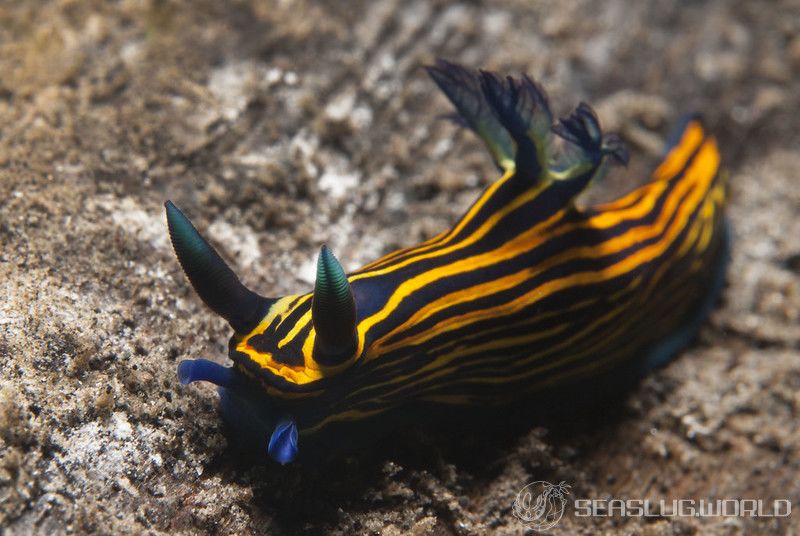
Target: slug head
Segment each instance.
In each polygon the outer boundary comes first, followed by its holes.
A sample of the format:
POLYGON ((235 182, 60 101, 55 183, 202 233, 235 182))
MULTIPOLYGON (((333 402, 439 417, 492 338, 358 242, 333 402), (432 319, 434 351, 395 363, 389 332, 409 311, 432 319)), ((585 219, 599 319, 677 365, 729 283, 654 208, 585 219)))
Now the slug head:
POLYGON ((353 293, 343 268, 326 246, 321 249, 317 265, 317 281, 312 295, 286 297, 278 299, 265 298, 246 288, 222 258, 175 205, 168 201, 165 205, 170 236, 180 264, 197 293, 210 308, 229 322, 235 332, 230 342, 230 356, 234 361, 234 367, 226 367, 205 359, 185 360, 178 365, 178 379, 184 385, 198 381, 208 382, 218 386, 221 414, 239 439, 266 449, 270 457, 282 464, 292 462, 298 455, 304 404, 292 399, 300 384, 309 387, 326 375, 341 370, 354 358, 358 345, 356 330, 356 306, 353 293))

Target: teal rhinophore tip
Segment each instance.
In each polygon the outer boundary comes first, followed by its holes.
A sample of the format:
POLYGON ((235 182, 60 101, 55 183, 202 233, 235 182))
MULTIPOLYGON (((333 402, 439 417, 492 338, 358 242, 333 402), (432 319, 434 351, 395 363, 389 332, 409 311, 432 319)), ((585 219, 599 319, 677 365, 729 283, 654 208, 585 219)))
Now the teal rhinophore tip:
POLYGON ((197 293, 206 304, 216 313, 226 319, 237 333, 246 333, 252 329, 263 316, 273 301, 258 295, 246 288, 217 252, 199 233, 189 220, 171 201, 166 201, 165 206, 170 237, 176 254, 183 270, 197 293))
POLYGON ((322 363, 330 365, 341 363, 353 354, 357 340, 356 329, 356 310, 354 297, 344 269, 327 247, 323 244, 318 258, 316 280, 312 303, 312 321, 316 332, 315 349, 315 358, 322 363))

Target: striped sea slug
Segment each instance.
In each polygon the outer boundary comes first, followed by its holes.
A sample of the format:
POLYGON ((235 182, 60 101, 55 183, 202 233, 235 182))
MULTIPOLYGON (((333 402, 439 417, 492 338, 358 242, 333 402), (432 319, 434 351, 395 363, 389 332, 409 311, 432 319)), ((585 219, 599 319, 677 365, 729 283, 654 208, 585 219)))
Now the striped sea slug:
POLYGON ((181 361, 177 370, 181 384, 205 380, 219 386, 222 415, 245 440, 260 446, 276 461, 287 464, 326 437, 351 437, 351 431, 426 406, 480 408, 502 406, 549 388, 562 388, 635 362, 643 370, 667 360, 686 344, 711 308, 723 280, 727 243, 724 215, 725 185, 720 177, 718 147, 695 116, 682 122, 649 182, 615 201, 579 209, 575 198, 612 163, 627 163, 626 146, 615 135, 603 134, 592 109, 583 103, 569 116, 554 123, 544 91, 528 77, 504 78, 485 71, 475 72, 441 60, 427 70, 457 109, 458 121, 475 132, 487 146, 503 176, 488 187, 455 226, 422 244, 392 252, 348 275, 325 245, 319 253, 314 292, 269 299, 248 290, 185 216, 169 201, 165 204, 169 231, 179 262, 197 293, 212 310, 227 320, 234 331, 229 346, 232 368, 202 359, 181 361))

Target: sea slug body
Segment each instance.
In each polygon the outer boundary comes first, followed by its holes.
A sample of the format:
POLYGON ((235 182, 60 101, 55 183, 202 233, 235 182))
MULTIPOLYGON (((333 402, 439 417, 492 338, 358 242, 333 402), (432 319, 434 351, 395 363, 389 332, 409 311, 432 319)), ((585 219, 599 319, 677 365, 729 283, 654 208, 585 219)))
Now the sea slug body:
POLYGON ((439 60, 428 72, 457 109, 459 122, 474 131, 485 143, 501 173, 452 228, 419 245, 395 251, 347 275, 329 248, 321 248, 313 293, 266 299, 248 289, 173 203, 166 202, 167 223, 175 252, 191 284, 205 303, 235 330, 229 345, 232 368, 202 359, 182 361, 177 369, 180 382, 209 381, 219 386, 222 415, 236 430, 281 464, 291 462, 326 434, 345 435, 350 428, 407 411, 417 404, 485 408, 509 404, 550 387, 577 383, 635 360, 651 366, 665 362, 686 344, 709 310, 723 281, 727 242, 724 180, 720 174, 718 147, 697 116, 683 121, 648 183, 611 202, 580 209, 574 199, 614 163, 627 163, 627 149, 617 136, 603 133, 592 109, 582 102, 571 115, 554 122, 544 91, 528 77, 506 78, 439 60))

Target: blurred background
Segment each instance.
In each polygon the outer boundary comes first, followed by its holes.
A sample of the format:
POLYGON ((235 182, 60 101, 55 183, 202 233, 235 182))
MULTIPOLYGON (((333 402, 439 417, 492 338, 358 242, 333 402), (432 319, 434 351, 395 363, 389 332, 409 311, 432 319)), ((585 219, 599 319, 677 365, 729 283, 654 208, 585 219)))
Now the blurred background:
MULTIPOLYGON (((7 534, 105 533, 518 534, 525 528, 510 512, 517 491, 532 481, 569 482, 574 497, 789 499, 800 505, 798 477, 800 357, 800 122, 800 3, 794 0, 769 2, 481 1, 147 1, 18 0, 0 3, 0 459, 0 525, 7 534), (479 430, 420 437, 399 445, 389 438, 370 451, 343 457, 339 466, 320 469, 266 465, 233 457, 215 410, 216 395, 211 387, 180 387, 175 375, 177 359, 200 356, 226 362, 228 327, 194 296, 170 250, 161 206, 168 197, 180 205, 231 260, 245 283, 268 296, 308 291, 312 285, 317 247, 327 241, 348 269, 435 234, 450 225, 497 174, 479 141, 438 117, 451 109, 421 68, 438 57, 507 73, 528 73, 544 85, 559 115, 585 100, 595 107, 606 129, 619 131, 632 148, 632 163, 592 191, 592 198, 609 197, 645 181, 673 124, 685 113, 699 111, 718 137, 730 182, 734 253, 723 302, 691 348, 610 407, 558 423, 520 423, 521 429, 489 438, 479 430)), ((768 534, 798 529, 795 519, 577 517, 567 512, 553 533, 768 534)))

